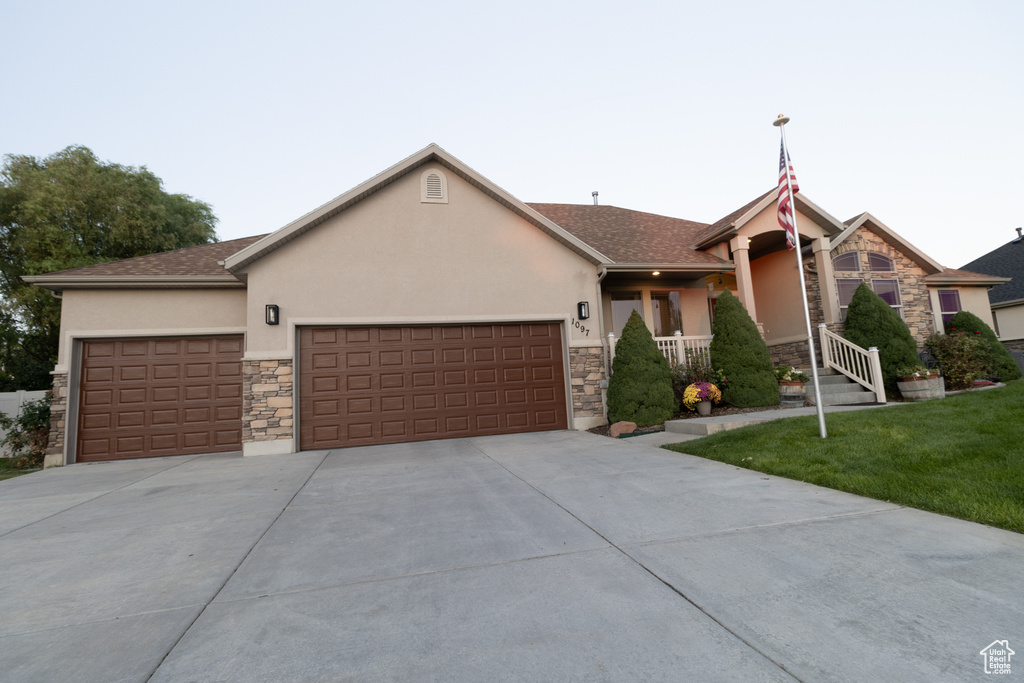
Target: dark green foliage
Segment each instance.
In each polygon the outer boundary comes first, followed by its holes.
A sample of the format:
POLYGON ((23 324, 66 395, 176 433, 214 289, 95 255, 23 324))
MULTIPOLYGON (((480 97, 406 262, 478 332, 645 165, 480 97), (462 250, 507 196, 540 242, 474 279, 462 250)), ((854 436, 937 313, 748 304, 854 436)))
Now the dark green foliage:
POLYGON ((660 424, 676 415, 678 411, 678 406, 673 390, 669 365, 640 316, 634 311, 627 322, 615 347, 615 355, 612 366, 613 371, 607 393, 609 422, 630 421, 641 427, 660 424))
MULTIPOLYGON (((21 277, 81 267, 109 261, 213 242, 216 219, 209 206, 186 195, 165 193, 160 179, 144 167, 128 167, 100 161, 88 148, 72 146, 43 159, 21 155, 7 155, 0 171, 0 296, 4 299, 7 311, 16 321, 19 330, 35 340, 22 348, 37 362, 35 345, 40 346, 45 364, 52 368, 56 359, 61 305, 49 292, 24 282, 21 277)), ((4 373, 16 375, 5 365, 4 373)), ((19 383, 18 388, 36 388, 19 383)), ((18 374, 27 376, 23 368, 18 374)), ((13 323, 2 321, 9 328, 13 323)))
POLYGON ((0 425, 6 432, 0 442, 11 455, 13 467, 17 469, 37 468, 43 465, 50 429, 50 407, 53 393, 48 392, 44 398, 21 405, 21 413, 16 419, 0 413, 0 425))
POLYGON ((898 397, 898 368, 919 363, 916 341, 901 316, 863 282, 856 290, 849 305, 845 325, 845 339, 867 350, 871 347, 877 347, 887 396, 898 397))
POLYGON ((755 324, 739 300, 726 290, 718 297, 712 331, 713 337, 710 348, 713 367, 729 380, 722 388, 723 401, 737 407, 745 407, 779 405, 780 399, 779 390, 769 352, 755 324))
POLYGON ((1022 372, 1005 347, 998 339, 994 331, 977 316, 967 311, 960 311, 954 315, 946 326, 948 332, 955 331, 979 336, 985 340, 988 353, 984 360, 986 373, 990 376, 999 378, 1003 381, 1009 381, 1022 378, 1022 372))

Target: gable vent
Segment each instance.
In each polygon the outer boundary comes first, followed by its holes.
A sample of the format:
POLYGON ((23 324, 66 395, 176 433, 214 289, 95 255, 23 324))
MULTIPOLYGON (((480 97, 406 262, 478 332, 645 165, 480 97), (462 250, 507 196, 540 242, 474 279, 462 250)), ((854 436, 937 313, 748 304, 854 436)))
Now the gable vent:
POLYGON ((429 173, 426 179, 426 196, 429 198, 443 198, 443 189, 441 179, 439 175, 435 173, 429 173))
POLYGON ((421 202, 426 203, 448 203, 446 176, 441 172, 433 169, 424 172, 421 178, 421 202))

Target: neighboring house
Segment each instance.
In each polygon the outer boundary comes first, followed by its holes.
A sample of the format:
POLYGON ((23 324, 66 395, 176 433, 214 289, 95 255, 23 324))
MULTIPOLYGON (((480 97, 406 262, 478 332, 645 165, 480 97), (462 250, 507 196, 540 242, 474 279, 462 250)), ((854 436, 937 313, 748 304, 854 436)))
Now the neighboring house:
MULTIPOLYGON (((738 296, 764 334, 776 362, 805 366, 809 363, 795 255, 786 249, 772 190, 712 225, 606 206, 523 203, 434 144, 274 233, 26 278, 63 295, 49 464, 234 450, 250 455, 451 437, 555 429, 584 429, 606 423, 602 386, 608 375, 608 335, 618 335, 631 310, 638 310, 656 337, 708 337, 718 295, 728 288, 738 296)), ((1006 279, 944 269, 867 213, 843 224, 799 193, 796 200, 813 320, 838 330, 855 282, 868 281, 907 321, 919 342, 941 326, 939 300, 943 291, 957 291, 961 305, 990 320, 985 288, 1006 279)))
POLYGON ((1021 228, 1017 228, 1017 237, 1008 243, 964 266, 965 269, 1013 279, 990 289, 988 295, 994 321, 994 328, 1001 341, 1012 351, 1024 351, 1024 239, 1021 228))

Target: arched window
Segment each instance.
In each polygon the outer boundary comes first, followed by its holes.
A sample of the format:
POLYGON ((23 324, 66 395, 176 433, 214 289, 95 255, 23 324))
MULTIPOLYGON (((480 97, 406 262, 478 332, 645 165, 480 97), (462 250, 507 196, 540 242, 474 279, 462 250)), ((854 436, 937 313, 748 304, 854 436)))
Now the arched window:
POLYGON ((895 272, 894 262, 888 257, 878 253, 868 252, 868 268, 870 271, 883 272, 895 272))
POLYGON ((861 269, 858 251, 844 253, 833 258, 833 268, 835 271, 850 272, 860 272, 861 269))

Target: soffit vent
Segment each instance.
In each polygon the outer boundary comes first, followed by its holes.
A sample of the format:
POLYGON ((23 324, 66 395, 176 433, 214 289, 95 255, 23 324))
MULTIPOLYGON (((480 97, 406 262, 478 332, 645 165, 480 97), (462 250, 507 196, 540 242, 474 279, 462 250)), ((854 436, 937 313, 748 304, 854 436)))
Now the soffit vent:
POLYGON ((421 202, 426 203, 448 203, 447 186, 447 181, 445 175, 441 172, 435 169, 425 171, 421 177, 421 202))

